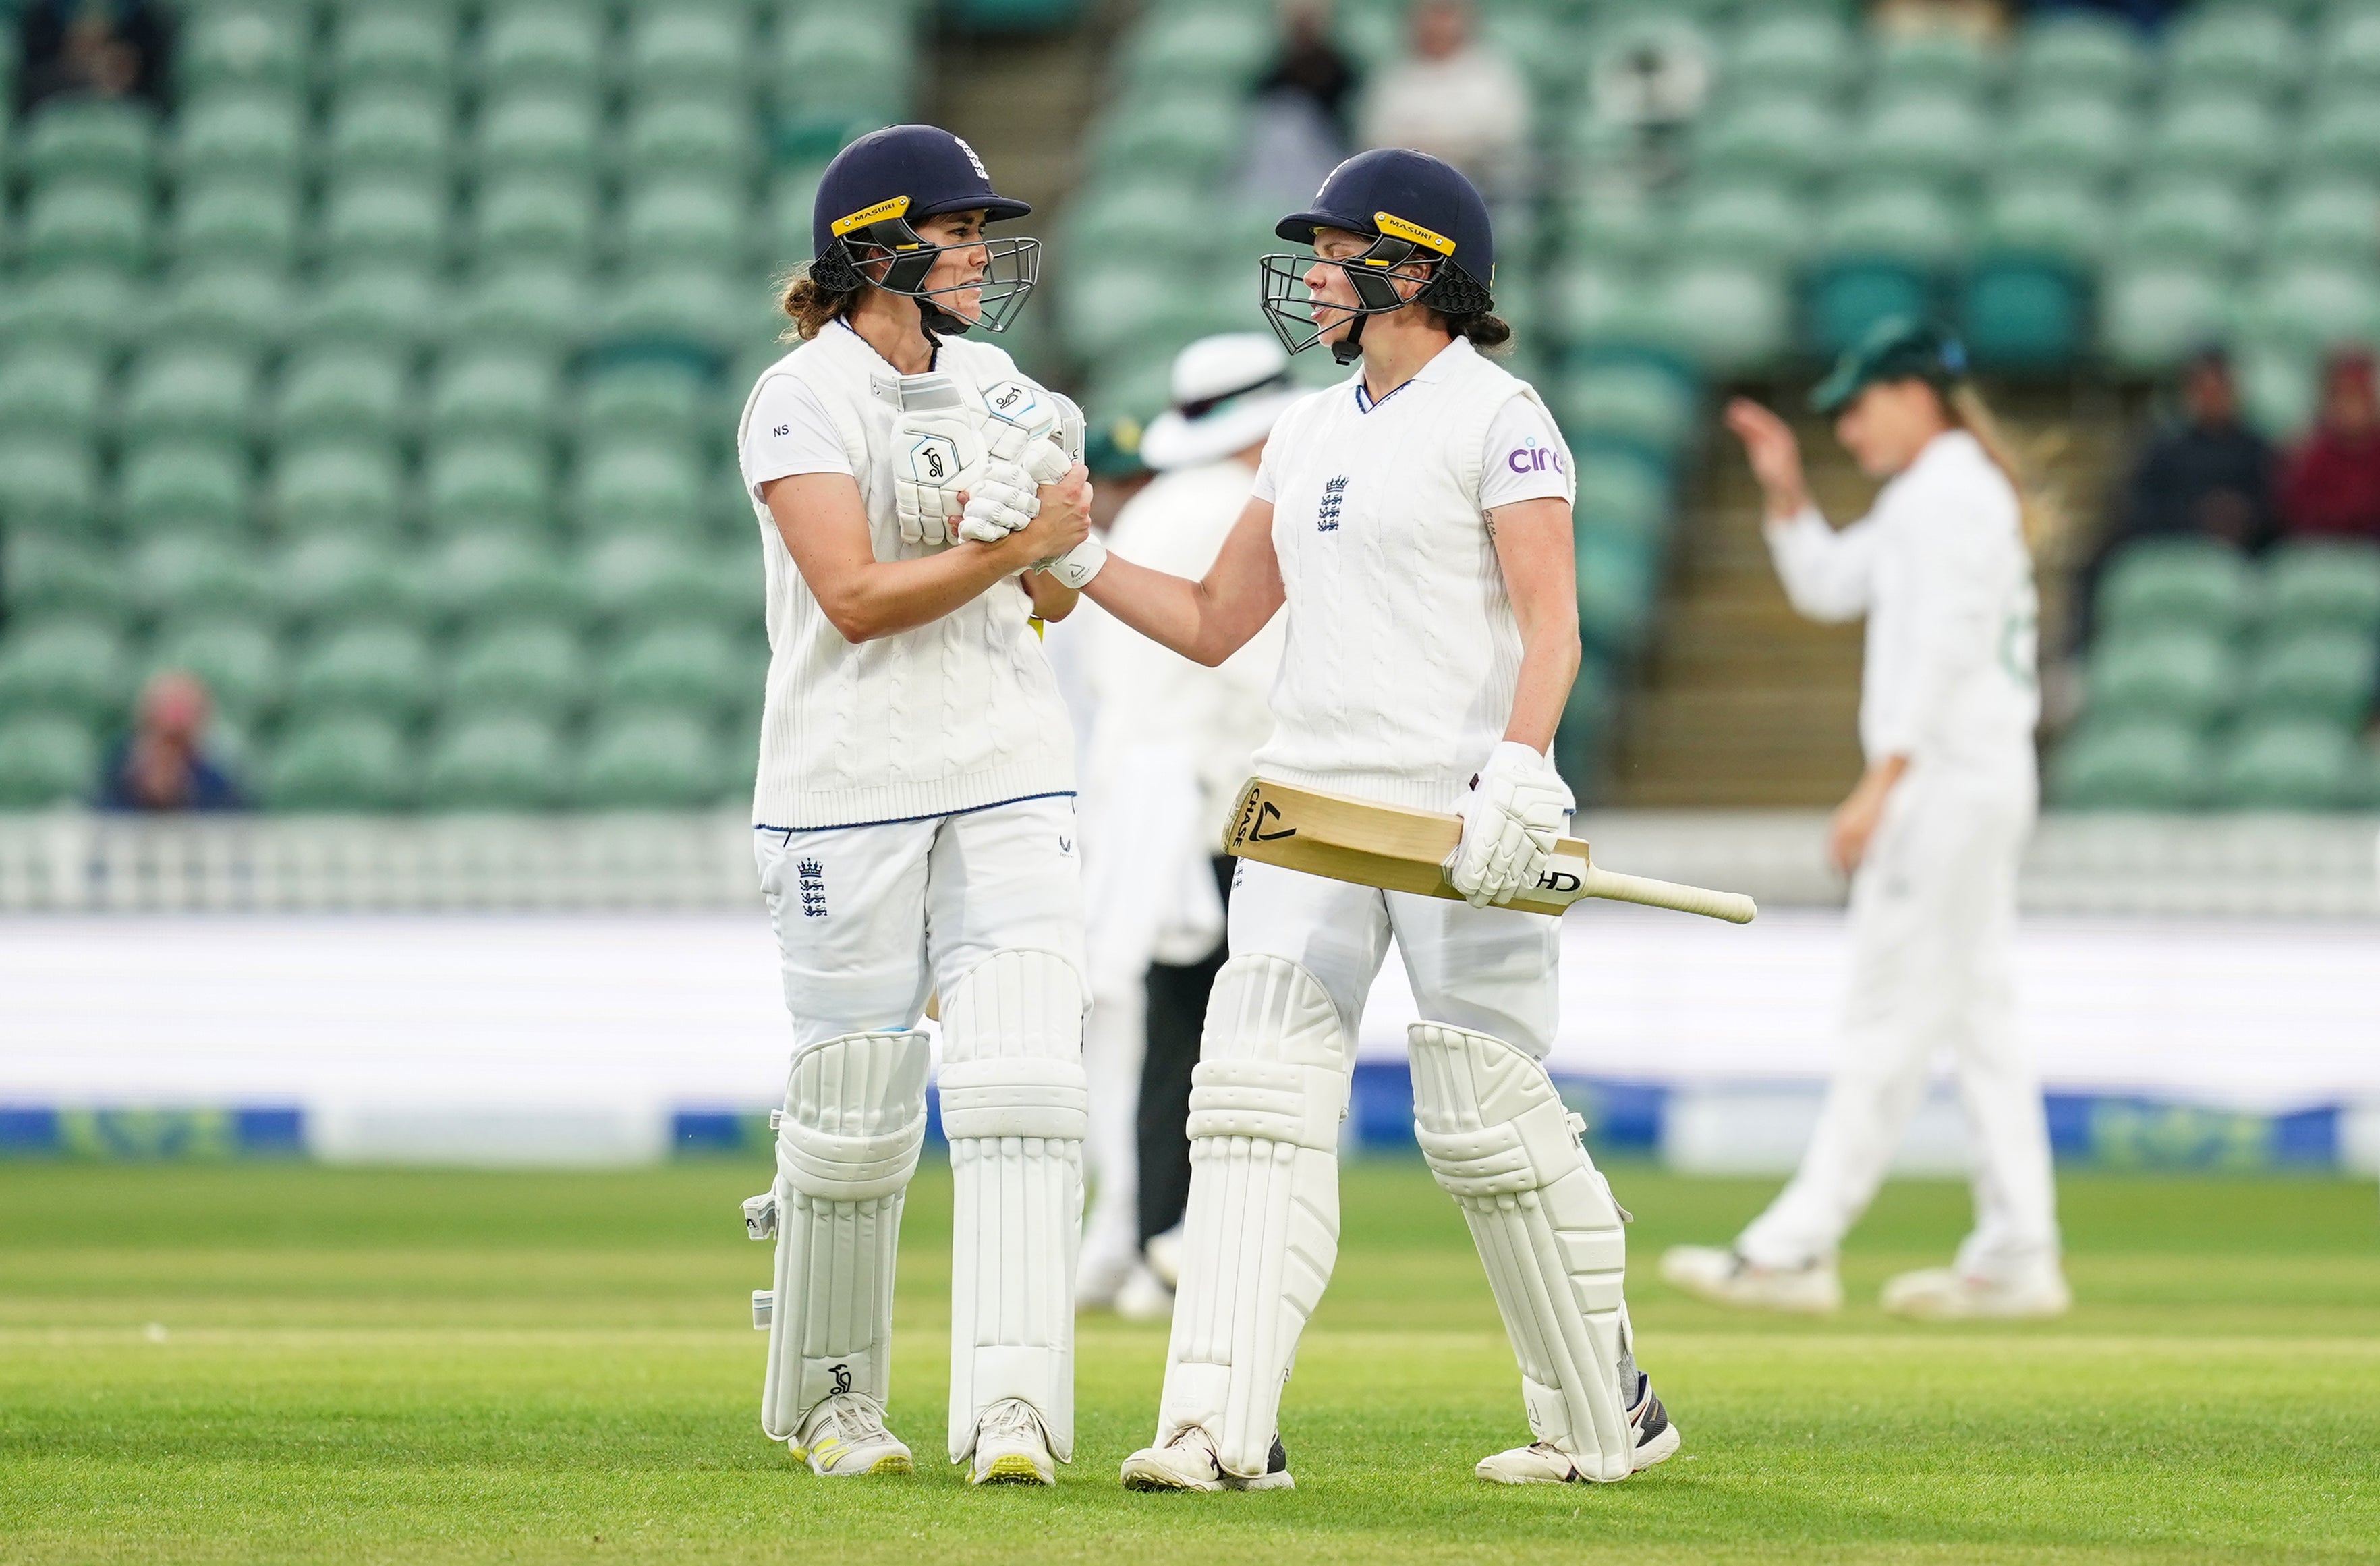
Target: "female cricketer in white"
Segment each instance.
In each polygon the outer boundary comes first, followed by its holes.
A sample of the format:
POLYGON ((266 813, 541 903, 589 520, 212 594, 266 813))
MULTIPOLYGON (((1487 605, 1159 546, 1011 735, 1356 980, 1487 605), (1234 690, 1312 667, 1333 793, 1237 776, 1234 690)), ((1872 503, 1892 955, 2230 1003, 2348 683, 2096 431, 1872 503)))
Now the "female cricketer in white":
POLYGON ((1853 968, 1839 1062, 1815 1133, 1792 1182, 1730 1247, 1676 1246, 1662 1258, 1665 1280, 1708 1299, 1755 1307, 1827 1312, 1840 1305, 1836 1248, 1875 1195, 1939 1053, 1956 1064, 1969 1132, 1975 1225, 1951 1267, 1901 1274, 1884 1287, 1886 1308, 1925 1318, 2054 1317, 2070 1303, 2060 1266, 2052 1171, 2038 1075, 2011 1023, 2010 954, 2019 861, 2036 810, 2035 593, 2012 467, 1988 412, 1965 382, 1960 345, 1924 324, 1891 320, 1847 355, 1813 398, 1864 470, 1887 481, 1866 518, 1831 530, 1806 494, 1794 433, 1768 409, 1740 400, 1727 412, 1764 493, 1767 542, 1789 598, 1803 613, 1828 622, 1867 616, 1860 728, 1867 771, 1833 819, 1832 856, 1852 880, 1853 968))
POLYGON ((1408 150, 1378 150, 1349 160, 1276 232, 1315 254, 1263 258, 1267 314, 1292 351, 1324 341, 1356 374, 1293 406, 1275 426, 1246 507, 1203 582, 1163 575, 1087 545, 1057 570, 1132 628, 1202 663, 1219 664, 1287 605, 1287 645, 1270 698, 1276 731, 1255 759, 1260 775, 1466 817, 1451 875, 1467 904, 1374 890, 1243 861, 1227 921, 1231 956, 1213 986, 1191 1103, 1193 1173, 1169 1359, 1154 1445, 1123 1465, 1127 1487, 1206 1491, 1290 1485, 1275 1415, 1299 1337, 1335 1262, 1337 1150, 1358 1019, 1393 934, 1424 1018, 1409 1034, 1419 1139, 1435 1177, 1465 1211, 1518 1358, 1533 1444, 1486 1458, 1479 1476, 1504 1483, 1619 1480, 1670 1455, 1679 1439, 1633 1360, 1622 1293, 1623 1220, 1541 1062, 1556 1031, 1557 921, 1497 906, 1539 874, 1573 800, 1546 756, 1579 661, 1567 448, 1534 391, 1475 350, 1510 335, 1491 311, 1492 236, 1482 199, 1448 164, 1408 150))
POLYGON ((783 300, 802 342, 759 378, 741 419, 741 466, 763 537, 771 653, 754 808, 756 851, 795 1034, 771 1191, 746 1204, 748 1232, 777 1243, 762 1426, 821 1476, 909 1472, 910 1451, 886 1429, 892 1297, 900 1206, 925 1134, 929 1045, 915 1025, 938 988, 944 1051, 939 1084, 956 1183, 949 1452, 977 1481, 1050 1482, 1072 1445, 1073 1297, 1084 1131, 1082 934, 1069 721, 1028 618, 1066 613, 1075 595, 1029 567, 1087 536, 1086 477, 1051 439, 1059 408, 998 349, 955 337, 972 325, 1002 326, 1033 284, 1035 241, 983 238, 983 225, 1029 210, 995 193, 972 149, 946 130, 910 125, 876 132, 845 148, 822 176, 814 216, 815 258, 783 300))

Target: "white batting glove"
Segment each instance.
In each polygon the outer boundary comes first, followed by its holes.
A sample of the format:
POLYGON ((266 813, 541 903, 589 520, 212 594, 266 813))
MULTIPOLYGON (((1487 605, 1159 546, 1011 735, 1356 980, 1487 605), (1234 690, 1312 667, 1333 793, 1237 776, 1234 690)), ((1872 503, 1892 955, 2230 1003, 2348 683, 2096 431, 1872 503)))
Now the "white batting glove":
POLYGON ((901 535, 905 542, 938 546, 952 543, 962 511, 957 497, 985 477, 988 456, 978 414, 948 374, 929 373, 902 377, 899 383, 900 409, 894 423, 894 469, 896 507, 901 535))
MULTIPOLYGON (((969 490, 969 500, 958 528, 958 536, 976 542, 994 543, 1026 525, 1039 512, 1038 486, 1026 466, 994 457, 987 462, 983 476, 969 490)), ((1039 442, 1042 448, 1054 452, 1057 448, 1046 440, 1039 442)))
POLYGON ((1450 881, 1473 907, 1507 904, 1517 892, 1537 883, 1575 806, 1572 792, 1545 755, 1521 742, 1499 742, 1460 809, 1463 821, 1463 832, 1448 871, 1450 881))
POLYGON ((1038 487, 1060 480, 1073 465, 1059 443, 1062 400, 1024 378, 997 381, 983 389, 984 420, 983 432, 990 467, 979 484, 970 489, 970 500, 959 529, 960 536, 980 542, 993 542, 1027 524, 1039 511, 1038 487))

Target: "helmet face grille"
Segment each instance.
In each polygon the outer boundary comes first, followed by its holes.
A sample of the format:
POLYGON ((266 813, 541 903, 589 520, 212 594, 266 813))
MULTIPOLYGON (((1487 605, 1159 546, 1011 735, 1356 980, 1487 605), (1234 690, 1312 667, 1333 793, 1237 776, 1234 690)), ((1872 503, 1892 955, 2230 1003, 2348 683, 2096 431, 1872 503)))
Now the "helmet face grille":
POLYGON ((1455 319, 1484 313, 1493 306, 1490 292, 1451 260, 1432 257, 1402 238, 1381 237, 1358 256, 1330 261, 1310 255, 1270 253, 1259 257, 1260 307, 1282 346, 1293 355, 1318 345, 1333 327, 1352 319, 1389 313, 1414 302, 1455 319), (1336 266, 1347 276, 1357 303, 1350 306, 1318 300, 1305 284, 1305 273, 1317 265, 1336 266), (1410 276, 1391 280, 1393 270, 1417 256, 1430 270, 1416 291, 1407 294, 1396 283, 1414 281, 1410 276))
POLYGON ((940 331, 964 332, 977 325, 994 333, 1006 331, 1038 282, 1039 240, 1029 237, 982 239, 960 245, 925 246, 905 223, 895 220, 839 238, 811 264, 809 274, 819 286, 833 293, 850 292, 864 282, 884 291, 917 299, 928 313, 928 323, 940 331), (982 275, 972 281, 933 288, 924 286, 936 261, 946 251, 978 249, 986 254, 982 275), (968 313, 960 296, 973 294, 972 313, 968 313))

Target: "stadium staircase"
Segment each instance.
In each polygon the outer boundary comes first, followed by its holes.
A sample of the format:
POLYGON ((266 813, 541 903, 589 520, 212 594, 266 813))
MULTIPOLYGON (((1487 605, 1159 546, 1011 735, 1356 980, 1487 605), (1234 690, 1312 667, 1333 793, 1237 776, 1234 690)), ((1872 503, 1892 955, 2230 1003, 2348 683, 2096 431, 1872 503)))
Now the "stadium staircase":
POLYGON ((1095 85, 1110 31, 1094 16, 1055 31, 1011 34, 959 29, 943 31, 936 41, 929 118, 965 138, 997 173, 999 189, 1031 203, 1038 213, 1051 213, 1078 177, 1083 133, 1095 100, 1095 85))

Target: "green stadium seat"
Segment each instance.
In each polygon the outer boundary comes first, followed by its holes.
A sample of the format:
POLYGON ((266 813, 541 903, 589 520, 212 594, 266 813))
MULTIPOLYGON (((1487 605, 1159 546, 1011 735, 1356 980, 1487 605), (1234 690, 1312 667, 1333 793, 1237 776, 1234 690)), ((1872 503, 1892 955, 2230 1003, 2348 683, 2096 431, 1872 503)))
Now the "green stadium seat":
POLYGON ((173 158, 182 180, 244 178, 280 182, 295 180, 307 160, 308 127, 298 101, 286 93, 237 91, 215 93, 186 103, 177 119, 173 158))
POLYGON ((292 92, 305 84, 307 46, 305 12, 294 7, 265 4, 195 7, 176 40, 174 65, 181 92, 192 95, 231 89, 270 88, 292 92))
POLYGON ((1230 93, 1179 91, 1163 94, 1145 103, 1121 103, 1108 113, 1091 145, 1092 163, 1111 177, 1157 176, 1207 183, 1222 176, 1245 139, 1249 116, 1246 105, 1230 93))
POLYGON ((448 714, 518 713, 552 722, 566 721, 583 701, 589 680, 589 663, 577 637, 565 627, 548 622, 488 626, 461 644, 449 668, 443 710, 448 714))
POLYGON ((250 520, 249 464, 243 447, 223 442, 171 437, 142 443, 125 454, 117 473, 116 516, 124 531, 134 538, 203 531, 227 535, 243 529, 250 520))
POLYGON ((1582 636, 1590 648, 1621 658, 1640 643, 1657 595, 1652 556, 1645 539, 1621 528, 1581 524, 1574 531, 1575 564, 1582 636))
POLYGON ((1673 366, 1648 358, 1630 356, 1588 360, 1562 378, 1558 393, 1564 429, 1634 442, 1651 451, 1670 455, 1682 447, 1693 433, 1701 400, 1693 378, 1673 366))
POLYGON ((0 809, 33 809, 89 796, 95 789, 102 755, 87 726, 68 718, 45 713, 0 718, 0 809))
POLYGON ((272 752, 261 773, 261 799, 271 808, 286 811, 388 810, 410 804, 417 791, 411 755, 396 724, 370 713, 331 711, 315 720, 294 723, 272 752))
POLYGON ((103 392, 107 379, 102 359, 92 352, 62 346, 33 346, 10 354, 0 364, 0 429, 11 435, 54 435, 78 441, 88 437, 101 422, 103 392))
POLYGON ((2306 67, 2302 42, 2292 21, 2272 9, 2238 6, 2192 8, 2174 22, 2164 45, 2167 90, 2170 93, 2238 92, 2266 97, 2294 89, 2306 67))
POLYGON ((470 247, 481 261, 551 261, 571 263, 582 262, 592 251, 596 229, 596 198, 590 182, 555 175, 514 175, 481 187, 474 206, 470 247))
POLYGON ((1764 98, 1711 110, 1696 125, 1693 133, 1694 166, 1702 176, 1723 181, 1779 180, 1797 184, 1811 184, 1830 176, 1845 161, 1850 139, 1840 119, 1828 103, 1803 96, 1764 98))
POLYGON ((2236 313, 2242 334, 2265 346, 2311 358, 2341 343, 2380 341, 2380 285, 2369 267, 2316 262, 2285 263, 2258 276, 2236 313))
POLYGON ((2147 172, 2251 181, 2267 177, 2277 166, 2287 140, 2273 111, 2259 99, 2236 92, 2183 99, 2170 104, 2154 123, 2142 149, 2142 164, 2147 172))
POLYGON ((2131 113, 2119 102, 2095 97, 2049 97, 2019 105, 2005 123, 1992 159, 1996 167, 2010 177, 2102 183, 2126 171, 2138 157, 2143 136, 2131 113))
POLYGON ((2276 200, 2262 225, 2262 247, 2267 256, 2348 265, 2369 265, 2380 249, 2380 190, 2368 181, 2324 176, 2288 188, 2276 200))
POLYGON ((1244 91, 1265 67, 1276 46, 1276 33, 1261 10, 1186 9, 1156 16, 1139 29, 1124 46, 1123 62, 1131 82, 1140 90, 1193 84, 1221 90, 1244 91))
POLYGON ((589 334, 595 306, 585 274, 577 268, 551 262, 519 261, 493 268, 465 287, 452 312, 452 341, 459 346, 493 349, 551 357, 574 346, 589 334))
POLYGON ((597 172, 600 120, 596 103, 588 96, 540 91, 503 96, 482 106, 478 121, 474 154, 482 180, 507 176, 592 178, 597 172))
POLYGON ((84 350, 107 351, 120 346, 144 322, 140 297, 128 278, 113 270, 65 272, 30 279, 20 276, 0 291, 0 344, 14 348, 33 346, 64 346, 84 350))
POLYGON ((322 631, 348 623, 417 619, 423 608, 420 580, 405 548, 390 539, 331 532, 300 539, 274 558, 268 576, 273 600, 285 619, 322 631))
POLYGON ((629 112, 622 137, 621 162, 625 174, 633 181, 694 178, 738 182, 749 176, 760 142, 757 124, 741 98, 732 102, 714 97, 676 97, 641 102, 629 112))
POLYGON ((334 276, 300 302, 293 330, 298 346, 337 345, 411 352, 434 340, 453 325, 445 311, 439 284, 426 272, 393 266, 375 266, 334 276))
POLYGON ((88 443, 68 442, 53 437, 0 435, 0 522, 8 528, 68 535, 85 532, 99 516, 100 492, 96 456, 88 443))
POLYGON ((250 356, 222 349, 193 348, 164 351, 144 356, 128 372, 122 412, 125 428, 149 439, 179 436, 225 441, 245 440, 249 431, 256 390, 255 362, 250 356))
POLYGON ((438 6, 420 7, 358 6, 339 17, 330 54, 329 69, 333 87, 339 95, 395 90, 429 97, 451 93, 456 73, 455 30, 452 14, 438 6))
POLYGON ((560 385, 552 359, 543 355, 460 346, 441 362, 432 377, 426 407, 426 428, 435 438, 477 437, 543 438, 553 426, 560 385))
POLYGON ((577 574, 542 540, 516 530, 487 530, 451 538, 434 556, 429 580, 432 601, 461 624, 504 625, 537 621, 576 625, 585 618, 588 602, 577 574))
POLYGON ((112 625, 100 621, 55 619, 27 627, 0 642, 0 716, 51 713, 91 722, 110 720, 123 710, 129 689, 122 638, 112 625))
POLYGON ((593 443, 611 439, 692 439, 704 432, 702 425, 710 413, 710 389, 705 379, 681 359, 630 360, 593 370, 581 382, 577 401, 577 421, 580 441, 593 443))
POLYGON ((2289 541, 2277 546, 2269 556, 2265 577, 2263 607, 2268 634, 2290 634, 2323 629, 2342 629, 2368 633, 2380 630, 2380 547, 2369 544, 2289 541))
POLYGON ((774 334, 758 323, 774 302, 768 291, 710 266, 682 264, 638 273, 618 284, 595 312, 598 341, 623 351, 691 352, 703 358, 728 353, 774 334))
POLYGON ((2111 563, 2099 582, 2097 612, 2104 634, 2121 634, 2169 627, 2219 638, 2234 635, 2254 613, 2255 589, 2250 569, 2235 550, 2210 542, 2175 540, 2141 542, 2130 546, 2111 563))
POLYGON ((2239 683, 2230 647, 2224 636, 2162 623, 2150 629, 2104 635, 2091 649, 2087 668, 2087 707, 2095 723, 2154 719, 2203 728, 2230 710, 2237 698, 2239 683))
POLYGON ((2297 717, 2327 722, 2350 732, 2360 729, 2373 711, 2375 693, 2380 687, 2380 632, 2325 628, 2268 635, 2248 665, 2243 701, 2243 710, 2257 718, 2297 717))
POLYGON ((449 240, 450 202, 443 180, 415 176, 379 176, 341 183, 327 191, 317 241, 322 261, 328 269, 343 270, 359 263, 394 265, 433 270, 444 264, 449 240))
POLYGON ((2204 269, 2157 261, 2144 261, 2110 273, 2102 282, 2101 345, 2117 366, 2136 374, 2167 370, 2221 333, 2228 319, 2223 283, 2204 269))
POLYGON ((600 541, 581 558, 588 597, 596 613, 617 632, 635 632, 674 622, 745 623, 751 619, 760 599, 758 564, 747 545, 726 552, 698 549, 683 540, 650 535, 624 535, 600 541))
POLYGON ((1959 285, 1958 320, 1968 352, 1980 367, 1999 370, 2039 371, 2064 368, 2088 346, 2088 283, 2084 273, 2064 261, 2034 256, 1985 254, 1972 263, 1959 285))
POLYGON ((2049 762, 2046 791, 2052 804, 2063 809, 2168 811, 2189 810, 2204 801, 2209 759, 2206 746, 2192 727, 2174 722, 2144 720, 2116 723, 2085 722, 2058 746, 2049 762))
POLYGON ((336 713, 361 713, 401 723, 416 721, 430 708, 438 691, 430 643, 419 630, 410 625, 384 621, 327 627, 310 643, 297 660, 290 686, 289 708, 296 718, 316 718, 336 713))
POLYGON ((654 180, 629 192, 623 204, 615 232, 622 257, 628 267, 638 271, 682 263, 700 264, 737 257, 747 249, 749 201, 736 185, 707 178, 682 176, 654 180))
POLYGON ((1894 260, 1926 265, 1941 264, 1961 252, 1967 243, 1967 215, 1930 183, 1895 183, 1875 185, 1851 193, 1824 214, 1818 225, 1816 253, 1840 258, 1894 260))
POLYGON ((627 87, 638 95, 716 93, 723 98, 743 92, 750 78, 756 44, 749 10, 663 6, 637 15, 630 22, 622 64, 627 87))
POLYGON ((543 443, 497 437, 464 435, 439 443, 428 459, 424 497, 425 517, 433 533, 449 535, 503 529, 541 530, 552 523, 552 480, 550 457, 543 443))
POLYGON ((2015 44, 2014 74, 2020 94, 2040 103, 2080 96, 2121 97, 2134 91, 2145 74, 2145 58, 2137 29, 2124 20, 2080 10, 2066 10, 2028 18, 2015 44))
POLYGON ((2315 89, 2318 93, 2380 92, 2380 6, 2349 6, 2337 7, 2313 46, 2315 89))
POLYGON ((2271 811, 2322 811, 2349 808, 2362 802, 2364 761, 2349 733, 2334 724, 2304 720, 2281 719, 2244 726, 2219 753, 2215 769, 2214 803, 2228 808, 2271 811))
POLYGON ((1975 234, 1978 249, 2001 255, 2053 258, 2079 265, 2094 265, 2105 249, 2106 200, 2091 185, 2078 179, 2012 176, 1999 182, 1986 196, 1975 234))
POLYGON ((2114 247, 2120 257, 2219 272, 2239 265, 2258 242, 2258 215, 2230 181, 2205 178, 2168 178, 2149 182, 2135 191, 2122 212, 2114 247))
POLYGON ((1670 514, 1670 499, 1668 477, 1660 466, 1622 451, 1587 446, 1572 452, 1576 492, 1573 506, 1577 528, 1612 529, 1644 540, 1657 539, 1663 531, 1670 514))
POLYGON ((0 605, 12 627, 51 618, 82 619, 120 628, 131 609, 128 585, 112 553, 90 542, 20 530, 0 538, 0 605))
POLYGON ((477 65, 482 91, 503 94, 528 88, 587 94, 601 87, 604 55, 603 18, 596 8, 569 5, 519 5, 492 11, 482 30, 477 65))
POLYGON ((140 338, 142 347, 156 352, 185 350, 231 353, 245 359, 276 345, 287 315, 294 286, 286 273, 277 268, 225 263, 196 268, 177 275, 162 292, 140 338))
POLYGON ((2346 178, 2369 179, 2380 163, 2380 92, 2326 97, 2309 106, 2300 121, 2292 153, 2292 168, 2301 175, 2333 175, 2346 178))
POLYGON ((250 550, 213 530, 185 530, 151 537, 134 550, 128 566, 134 605, 151 621, 163 621, 217 616, 259 618, 271 611, 270 585, 250 550))
POLYGON ((245 727, 274 709, 285 688, 287 670, 272 633, 249 620, 212 617, 185 621, 162 628, 152 642, 144 666, 151 674, 175 669, 195 674, 205 686, 218 713, 245 727))
POLYGON ((1840 18, 1821 13, 1755 14, 1748 17, 1730 39, 1724 55, 1722 81, 1726 95, 1742 102, 1787 94, 1833 95, 1842 91, 1862 64, 1859 42, 1840 18))
POLYGON ((1059 337, 1078 358, 1103 361, 1140 338, 1152 314, 1179 314, 1192 308, 1187 298, 1193 283, 1184 275, 1161 272, 1143 259, 1101 264, 1087 260, 1086 264, 1068 273, 1067 285, 1057 300, 1059 337))
POLYGON ((573 797, 581 807, 601 809, 693 808, 720 799, 728 772, 719 742, 710 727, 686 715, 648 711, 632 711, 601 720, 590 732, 576 777, 573 797))
MULTIPOLYGON (((1713 261, 1686 264, 1660 277, 1655 285, 1650 307, 1662 330, 1639 340, 1682 352, 1696 362, 1723 373, 1747 370, 1773 359, 1791 346, 1791 305, 1787 285, 1773 270, 1764 267, 1713 261)), ((1627 333, 1620 333, 1617 340, 1630 340, 1627 333)))
POLYGON ((1807 213, 1775 181, 1742 184, 1703 184, 1685 198, 1675 218, 1670 251, 1681 260, 1736 262, 1781 270, 1798 259, 1807 242, 1810 225, 1807 213))
POLYGON ((346 179, 379 176, 413 179, 443 177, 453 152, 451 116, 443 98, 382 91, 343 98, 334 105, 325 128, 323 156, 325 168, 333 176, 346 179))
POLYGON ((281 528, 291 535, 317 532, 387 533, 396 528, 402 513, 404 488, 398 457, 385 440, 351 439, 311 442, 281 449, 275 455, 269 489, 269 509, 281 528))
POLYGON ((1864 179, 1956 182, 1974 177, 1990 150, 1991 122, 1976 105, 1961 96, 1904 94, 1879 102, 1855 127, 1846 151, 1846 166, 1857 169, 1864 179))
POLYGON ((151 210, 147 199, 111 184, 84 181, 58 181, 36 188, 24 212, 18 249, 24 264, 36 272, 98 266, 136 273, 148 266, 152 247, 151 210))
POLYGON ((427 809, 458 811, 483 810, 533 811, 550 808, 563 800, 570 777, 559 737, 552 724, 530 716, 506 713, 470 715, 455 721, 433 736, 423 770, 420 802, 427 809))
POLYGON ((1964 33, 1945 30, 1930 30, 1883 37, 1875 47, 1871 91, 1885 98, 1905 94, 1938 101, 1951 98, 1973 101, 1991 91, 1998 83, 2005 63, 1998 51, 1987 48, 1964 33))
POLYGON ((405 430, 415 405, 410 394, 408 368, 403 358, 388 349, 318 347, 294 358, 284 367, 269 423, 276 439, 285 443, 344 437, 386 436, 405 430))
POLYGON ((12 158, 22 177, 34 186, 63 180, 86 180, 114 185, 140 195, 147 195, 155 170, 157 133, 154 118, 146 106, 122 100, 63 97, 44 103, 21 126, 12 158))
POLYGON ((613 711, 640 707, 719 719, 734 710, 763 678, 763 669, 740 652, 736 638, 722 627, 707 622, 661 625, 638 634, 605 656, 600 675, 601 701, 613 711))
POLYGON ((765 249, 764 261, 771 267, 783 266, 812 255, 812 226, 815 196, 820 170, 814 164, 779 174, 765 199, 760 240, 765 249))
POLYGON ((623 532, 651 532, 689 537, 698 529, 700 489, 697 467, 684 443, 636 443, 608 437, 580 454, 570 504, 572 519, 578 528, 597 538, 623 532))
POLYGON ((286 267, 295 257, 298 225, 296 188, 287 182, 242 176, 194 185, 186 184, 175 205, 170 241, 171 252, 185 264, 207 265, 228 262, 245 267, 286 267))
POLYGON ((1824 263, 1812 272, 1803 294, 1803 329, 1809 348, 1823 357, 1832 357, 1864 338, 1878 322, 1890 318, 1924 319, 1935 311, 1935 284, 1929 268, 1917 261, 1854 256, 1824 263))

